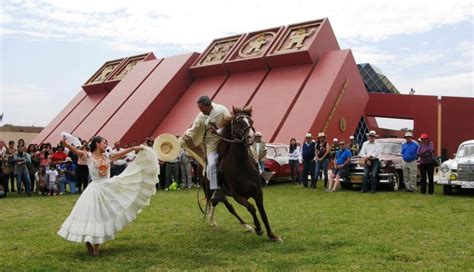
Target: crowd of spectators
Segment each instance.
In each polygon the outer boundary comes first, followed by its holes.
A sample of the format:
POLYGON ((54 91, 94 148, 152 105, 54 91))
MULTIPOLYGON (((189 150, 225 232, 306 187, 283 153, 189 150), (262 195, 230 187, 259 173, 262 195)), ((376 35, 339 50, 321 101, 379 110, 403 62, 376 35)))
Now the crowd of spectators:
MULTIPOLYGON (((89 171, 85 161, 77 157, 74 153, 67 150, 60 144, 54 146, 50 143, 44 143, 40 145, 34 144, 26 145, 24 139, 19 139, 17 143, 11 140, 7 143, 0 138, 0 197, 6 197, 8 193, 30 196, 34 194, 54 196, 68 193, 73 194, 80 193, 85 190, 90 181, 89 171)), ((172 162, 157 162, 160 166, 160 182, 156 185, 157 189, 168 189, 172 183, 176 188, 190 188, 199 186, 199 174, 197 176, 199 165, 182 150, 178 159, 172 162)), ((123 172, 136 156, 135 152, 131 152, 124 157, 113 162, 111 166, 111 176, 118 175, 123 172)), ((129 146, 129 143, 122 146, 120 142, 116 142, 113 147, 106 149, 111 154, 129 146)), ((153 138, 147 137, 143 144, 152 147, 154 142, 153 138)), ((87 141, 81 140, 80 150, 89 150, 87 141)), ((132 144, 136 145, 137 141, 132 144)))

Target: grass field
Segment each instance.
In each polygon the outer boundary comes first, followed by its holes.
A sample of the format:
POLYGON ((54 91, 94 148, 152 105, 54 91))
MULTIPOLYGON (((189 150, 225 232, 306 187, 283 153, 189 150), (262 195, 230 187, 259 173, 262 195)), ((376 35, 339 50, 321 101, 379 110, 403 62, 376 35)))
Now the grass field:
MULTIPOLYGON (((135 221, 117 235, 116 239, 105 244, 102 249, 100 257, 87 256, 84 245, 68 242, 55 234, 76 201, 77 196, 40 197, 36 196, 29 198, 12 195, 0 201, 0 270, 12 271, 31 270, 55 271, 90 270, 122 271, 127 270, 151 271, 156 270, 278 270, 282 271, 295 270, 446 270, 459 271, 474 270, 474 198, 472 194, 444 196, 440 187, 436 187, 435 195, 425 195, 402 192, 380 192, 376 194, 360 194, 356 190, 327 193, 320 188, 314 191, 296 185, 284 184, 264 188, 265 202, 270 221, 275 233, 285 240, 281 244, 270 242, 265 236, 259 237, 244 230, 222 205, 218 205, 217 214, 218 228, 212 228, 205 222, 196 204, 196 189, 173 192, 160 191, 153 197, 151 205, 144 210, 135 221)), ((237 210, 247 221, 251 222, 249 213, 235 203, 237 210)))

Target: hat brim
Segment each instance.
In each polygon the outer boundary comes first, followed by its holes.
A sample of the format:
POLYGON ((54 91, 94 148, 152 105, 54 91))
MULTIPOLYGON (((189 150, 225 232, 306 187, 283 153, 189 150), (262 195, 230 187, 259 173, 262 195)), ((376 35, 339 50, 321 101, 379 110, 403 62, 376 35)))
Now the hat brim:
POLYGON ((366 136, 371 136, 378 137, 378 135, 374 134, 366 134, 366 136))
POLYGON ((167 162, 168 161, 176 160, 178 157, 180 150, 180 146, 178 140, 175 135, 169 134, 160 134, 155 140, 153 146, 153 148, 158 157, 159 160, 167 162))

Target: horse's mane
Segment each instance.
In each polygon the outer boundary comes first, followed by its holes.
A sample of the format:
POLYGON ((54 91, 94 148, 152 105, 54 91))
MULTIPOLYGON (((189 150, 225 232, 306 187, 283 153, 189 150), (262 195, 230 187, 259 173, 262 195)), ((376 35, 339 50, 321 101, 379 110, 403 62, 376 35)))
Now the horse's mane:
MULTIPOLYGON (((243 114, 247 115, 251 117, 252 115, 252 107, 248 107, 240 108, 232 106, 232 112, 231 116, 224 119, 221 135, 223 138, 230 139, 231 137, 231 123, 235 116, 239 114, 243 114)), ((218 146, 217 151, 220 158, 221 158, 227 153, 230 143, 223 140, 220 140, 218 146)))

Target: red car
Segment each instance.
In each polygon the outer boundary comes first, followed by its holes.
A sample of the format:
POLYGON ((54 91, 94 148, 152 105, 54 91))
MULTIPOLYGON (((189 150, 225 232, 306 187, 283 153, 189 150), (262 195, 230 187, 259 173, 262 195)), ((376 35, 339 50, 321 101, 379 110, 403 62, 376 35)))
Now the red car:
MULTIPOLYGON (((275 173, 270 180, 272 182, 287 181, 291 181, 291 176, 289 164, 289 145, 285 144, 271 143, 266 143, 267 151, 266 158, 264 162, 265 166, 265 171, 269 171, 275 173)), ((300 175, 302 172, 302 165, 300 162, 300 175)))

